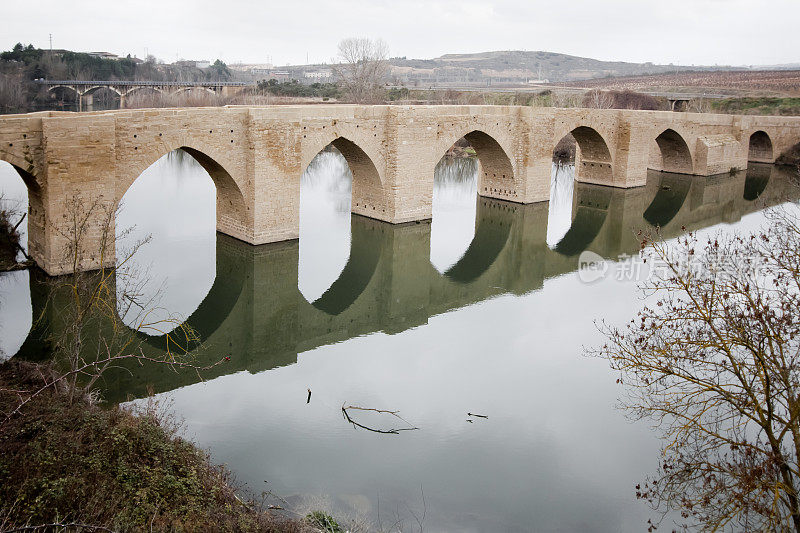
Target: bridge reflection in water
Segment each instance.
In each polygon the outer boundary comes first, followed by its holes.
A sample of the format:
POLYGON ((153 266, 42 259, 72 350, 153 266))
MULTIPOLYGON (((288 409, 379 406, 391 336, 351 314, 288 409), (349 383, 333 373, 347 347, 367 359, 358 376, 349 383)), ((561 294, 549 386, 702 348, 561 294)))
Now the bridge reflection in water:
MULTIPOLYGON (((430 317, 504 294, 525 294, 543 287, 544 280, 574 271, 578 267, 577 255, 586 249, 613 260, 624 254, 638 254, 637 229, 659 226, 666 238, 717 224, 735 222, 748 213, 800 197, 800 192, 780 167, 756 164, 736 175, 698 178, 651 172, 646 187, 623 189, 575 183, 572 207, 573 221, 568 231, 552 249, 547 244, 548 203, 525 205, 478 197, 475 236, 460 260, 442 274, 430 262, 430 222, 394 225, 352 214, 350 258, 340 276, 321 297, 309 304, 298 289, 299 241, 253 246, 217 233, 216 278, 210 292, 186 321, 198 334, 202 343, 191 352, 196 364, 208 365, 229 354, 232 360, 211 370, 205 378, 246 370, 253 373, 296 363, 298 353, 374 332, 396 333, 426 323, 430 317)), ((161 365, 138 366, 130 372, 123 369, 105 375, 105 397, 112 402, 148 394, 148 389, 161 393, 199 381, 195 372, 176 372, 161 365)), ((58 328, 57 314, 46 308, 48 286, 40 273, 33 273, 29 279, 34 317, 40 317, 16 357, 39 359, 48 352, 44 333, 58 328)), ((155 355, 164 349, 165 338, 140 334, 145 353, 155 355)))

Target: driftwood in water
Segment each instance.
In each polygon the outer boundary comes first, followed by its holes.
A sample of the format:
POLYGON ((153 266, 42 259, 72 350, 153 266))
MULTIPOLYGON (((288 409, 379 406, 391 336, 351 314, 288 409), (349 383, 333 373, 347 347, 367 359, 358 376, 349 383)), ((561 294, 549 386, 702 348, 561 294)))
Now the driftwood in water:
POLYGON ((344 417, 347 421, 355 427, 376 433, 387 434, 398 434, 402 431, 409 431, 419 429, 400 416, 398 411, 385 410, 355 406, 349 406, 345 407, 344 404, 341 409, 344 417), (402 428, 396 428, 385 430, 370 427, 357 422, 351 418, 349 410, 370 411, 382 414, 388 414, 406 423, 410 427, 402 428))

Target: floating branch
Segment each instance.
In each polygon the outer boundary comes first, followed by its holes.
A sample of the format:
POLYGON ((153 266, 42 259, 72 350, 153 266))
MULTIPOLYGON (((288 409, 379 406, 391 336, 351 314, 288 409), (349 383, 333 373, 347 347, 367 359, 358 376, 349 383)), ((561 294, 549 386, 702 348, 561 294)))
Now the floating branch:
POLYGON ((399 434, 399 432, 404 431, 418 430, 419 428, 414 426, 409 422, 400 416, 398 411, 385 410, 355 406, 345 406, 343 405, 341 409, 345 420, 354 426, 369 431, 384 434, 399 434), (406 423, 410 427, 402 428, 395 428, 386 430, 378 429, 366 426, 357 422, 352 419, 349 412, 351 410, 366 411, 370 411, 382 414, 388 414, 406 423))
POLYGON ((477 417, 486 419, 490 418, 488 416, 479 414, 472 413, 468 413, 468 416, 475 417, 477 417))

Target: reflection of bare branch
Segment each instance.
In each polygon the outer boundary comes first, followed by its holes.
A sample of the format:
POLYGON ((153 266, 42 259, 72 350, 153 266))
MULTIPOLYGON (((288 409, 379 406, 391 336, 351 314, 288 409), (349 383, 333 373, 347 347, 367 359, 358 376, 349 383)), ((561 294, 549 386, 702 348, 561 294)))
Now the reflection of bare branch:
POLYGON ((424 532, 423 531, 423 526, 427 511, 427 507, 425 499, 424 492, 422 485, 420 486, 423 508, 421 518, 417 516, 417 515, 407 504, 406 507, 409 512, 414 518, 418 525, 420 533, 424 532))
POLYGON ((343 404, 342 409, 343 417, 355 427, 358 427, 368 431, 385 434, 399 434, 400 431, 418 430, 419 428, 414 426, 409 422, 400 416, 398 411, 385 410, 355 406, 347 406, 346 408, 343 404), (395 428, 387 430, 383 430, 369 427, 361 424, 353 420, 349 415, 348 410, 372 411, 381 414, 387 414, 392 415, 410 426, 406 428, 395 428))

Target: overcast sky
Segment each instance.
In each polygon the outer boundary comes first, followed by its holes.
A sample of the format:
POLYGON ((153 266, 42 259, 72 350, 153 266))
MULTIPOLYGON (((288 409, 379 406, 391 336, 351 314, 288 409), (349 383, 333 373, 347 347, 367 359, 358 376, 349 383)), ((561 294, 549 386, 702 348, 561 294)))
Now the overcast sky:
POLYGON ((685 64, 771 64, 800 62, 800 0, 553 0, 543 1, 501 0, 368 0, 285 0, 277 2, 266 0, 138 0, 134 2, 104 2, 40 0, 34 3, 3 0, 0 10, 6 23, 0 35, 0 46, 7 50, 18 41, 46 48, 50 32, 53 36, 53 47, 84 51, 106 51, 143 57, 146 51, 170 63, 177 58, 213 60, 218 57, 227 62, 272 62, 277 65, 330 61, 335 56, 338 40, 351 36, 383 37, 393 57, 430 58, 443 54, 501 50, 543 50, 608 60, 685 64))

